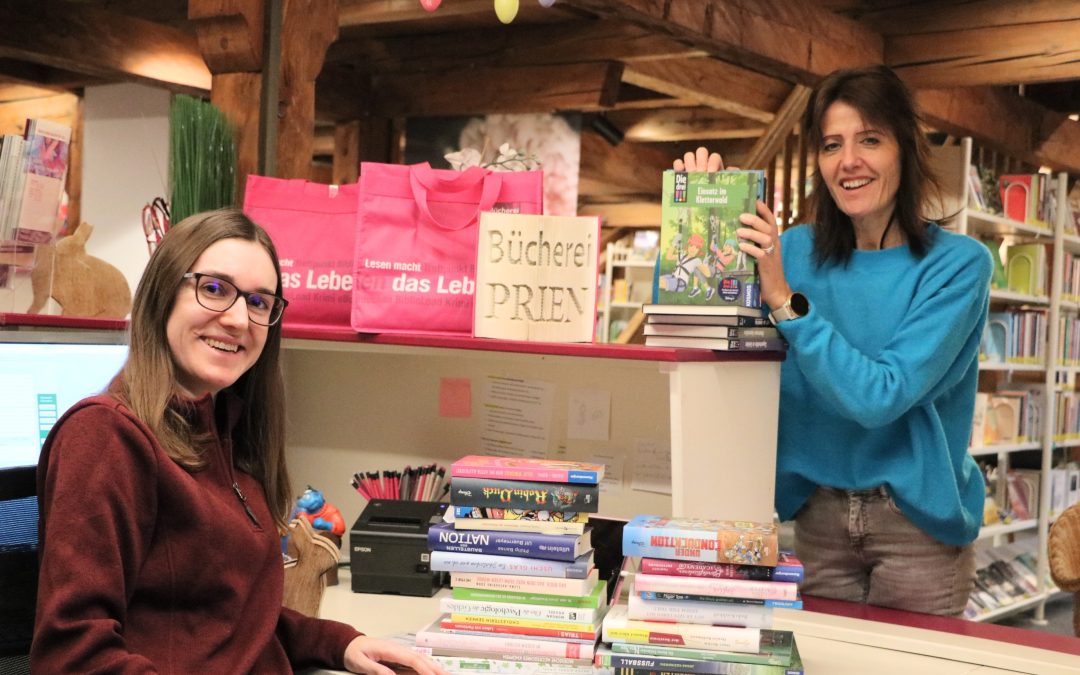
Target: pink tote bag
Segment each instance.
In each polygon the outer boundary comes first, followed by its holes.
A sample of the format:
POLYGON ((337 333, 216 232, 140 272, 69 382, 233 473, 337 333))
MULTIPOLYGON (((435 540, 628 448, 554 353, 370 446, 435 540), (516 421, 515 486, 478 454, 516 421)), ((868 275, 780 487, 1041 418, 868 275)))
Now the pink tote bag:
POLYGON ((296 179, 291 180, 249 175, 246 184, 243 212, 266 230, 274 242, 281 263, 282 291, 289 303, 282 320, 286 327, 311 328, 349 328, 354 277, 352 272, 358 184, 334 186, 296 179))
POLYGON ((362 332, 388 332, 471 335, 474 295, 479 213, 486 211, 534 214, 542 213, 542 171, 496 172, 474 167, 462 172, 433 169, 428 164, 404 165, 361 163, 355 256, 355 277, 351 321, 353 329, 362 332))

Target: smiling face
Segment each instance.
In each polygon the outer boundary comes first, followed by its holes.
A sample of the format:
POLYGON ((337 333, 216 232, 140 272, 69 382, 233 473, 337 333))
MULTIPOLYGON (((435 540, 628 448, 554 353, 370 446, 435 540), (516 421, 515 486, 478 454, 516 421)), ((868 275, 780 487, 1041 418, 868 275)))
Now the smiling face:
POLYGON ((856 228, 874 231, 884 227, 893 212, 901 174, 900 150, 894 135, 885 129, 878 129, 865 122, 859 111, 841 100, 830 104, 823 117, 821 126, 822 140, 818 153, 818 166, 825 183, 838 208, 850 217, 856 228))
MULTIPOLYGON (((196 399, 208 393, 214 394, 236 382, 258 359, 266 343, 268 328, 251 322, 248 317, 246 302, 241 297, 226 311, 220 312, 204 308, 196 299, 193 279, 186 279, 180 286, 166 325, 167 340, 176 371, 177 385, 182 395, 196 399)), ((271 257, 260 243, 235 238, 221 239, 204 250, 189 271, 208 274, 233 282, 240 290, 273 293, 277 286, 277 277, 271 257)))

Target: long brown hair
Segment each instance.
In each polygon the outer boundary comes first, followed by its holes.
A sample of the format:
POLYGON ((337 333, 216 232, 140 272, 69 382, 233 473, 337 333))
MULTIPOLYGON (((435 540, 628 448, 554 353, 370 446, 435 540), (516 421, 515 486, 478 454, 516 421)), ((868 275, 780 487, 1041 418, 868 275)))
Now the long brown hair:
MULTIPOLYGON (((265 231, 237 209, 223 209, 193 215, 174 225, 151 257, 134 296, 130 327, 130 347, 128 359, 110 390, 150 428, 171 458, 189 471, 198 471, 206 465, 199 448, 200 441, 185 418, 168 406, 177 390, 177 374, 168 343, 166 327, 186 273, 205 250, 218 241, 234 238, 259 243, 270 256, 278 279, 276 293, 281 294, 280 266, 274 245, 265 231)), ((284 386, 280 363, 281 321, 268 327, 266 343, 257 361, 228 389, 244 400, 243 412, 234 432, 234 460, 261 483, 279 526, 283 527, 291 499, 291 491, 285 459, 284 424, 284 386)))
MULTIPOLYGON (((929 152, 926 140, 919 128, 919 119, 909 90, 890 68, 880 65, 834 71, 818 84, 812 95, 804 115, 802 132, 808 144, 819 149, 822 142, 822 123, 827 110, 838 100, 857 110, 866 122, 891 133, 899 144, 900 180, 896 193, 893 221, 900 229, 912 252, 921 258, 930 246, 927 219, 921 214, 926 194, 939 185, 929 165, 929 152)), ((813 215, 815 258, 820 265, 829 262, 844 263, 848 261, 856 247, 854 226, 850 217, 841 211, 829 191, 821 172, 816 171, 809 209, 813 215)))

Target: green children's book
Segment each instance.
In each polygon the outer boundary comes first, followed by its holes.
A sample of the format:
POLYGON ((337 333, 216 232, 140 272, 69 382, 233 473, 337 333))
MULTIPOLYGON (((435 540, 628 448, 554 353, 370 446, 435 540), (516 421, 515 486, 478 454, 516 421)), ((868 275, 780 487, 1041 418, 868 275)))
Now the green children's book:
POLYGON ((660 250, 653 303, 667 305, 760 307, 760 287, 754 258, 739 250, 736 230, 740 227, 739 216, 743 213, 755 213, 757 201, 765 198, 766 180, 763 171, 678 172, 670 170, 664 172, 661 217, 660 250))

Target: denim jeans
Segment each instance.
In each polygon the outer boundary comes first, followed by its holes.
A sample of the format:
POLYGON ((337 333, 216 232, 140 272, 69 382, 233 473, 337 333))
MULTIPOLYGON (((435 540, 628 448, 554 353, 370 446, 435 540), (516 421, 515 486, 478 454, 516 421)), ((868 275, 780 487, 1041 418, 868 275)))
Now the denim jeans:
POLYGON ((952 546, 935 540, 908 521, 883 486, 868 490, 852 491, 818 487, 795 517, 795 552, 805 566, 805 580, 801 588, 804 594, 940 615, 961 615, 974 586, 975 576, 974 545, 952 546))

